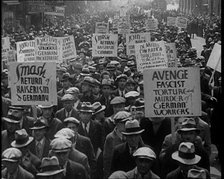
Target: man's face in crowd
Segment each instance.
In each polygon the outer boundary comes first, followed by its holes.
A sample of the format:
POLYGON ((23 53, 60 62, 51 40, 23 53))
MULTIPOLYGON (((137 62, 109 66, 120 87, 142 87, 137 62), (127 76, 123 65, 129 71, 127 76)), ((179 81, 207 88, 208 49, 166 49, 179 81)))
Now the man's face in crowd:
POLYGON ((135 85, 130 83, 129 83, 127 84, 126 85, 126 89, 129 93, 129 91, 134 91, 135 89, 135 85))
POLYGON ((125 130, 125 122, 118 122, 116 125, 117 129, 121 132, 124 132, 125 130))
POLYGON ((118 87, 122 89, 124 89, 126 84, 126 79, 122 78, 118 81, 118 87))
POLYGON ((97 95, 98 94, 100 93, 100 86, 98 85, 94 85, 92 92, 93 90, 93 94, 97 95))
POLYGON ((140 135, 138 134, 134 135, 126 135, 126 140, 129 146, 132 147, 136 147, 134 148, 138 147, 138 145, 140 141, 140 135))
POLYGON ((19 164, 19 162, 15 162, 5 161, 4 162, 5 167, 6 165, 7 171, 9 174, 13 174, 16 170, 19 164))
POLYGON ((192 142, 192 144, 195 140, 197 135, 195 131, 186 131, 188 132, 184 131, 186 132, 181 132, 181 137, 183 142, 192 142))
POLYGON ((70 82, 71 81, 67 80, 63 82, 62 81, 62 85, 64 89, 68 89, 70 86, 70 82))
POLYGON ((125 104, 123 103, 119 104, 114 104, 113 107, 114 114, 115 114, 120 111, 124 111, 125 109, 125 104))
POLYGON ((53 108, 52 107, 50 108, 43 108, 42 111, 42 116, 46 119, 52 118, 51 117, 53 112, 53 108))
POLYGON ((139 173, 143 175, 148 173, 152 166, 153 162, 152 160, 144 158, 139 158, 139 157, 135 159, 137 167, 139 173))
POLYGON ((85 54, 84 53, 80 53, 79 56, 82 60, 83 59, 85 58, 85 54))
POLYGON ((144 117, 145 113, 145 111, 144 107, 140 107, 142 108, 133 108, 132 107, 131 112, 135 119, 139 120, 140 119, 143 117, 144 117))
POLYGON ((90 121, 92 117, 92 113, 88 112, 80 112, 79 116, 80 116, 81 121, 84 123, 88 123, 90 121))
POLYGON ((76 133, 78 130, 78 125, 71 122, 69 122, 66 127, 72 130, 76 133))
POLYGON ((63 104, 63 106, 67 112, 70 112, 72 110, 74 103, 73 101, 64 101, 63 104))
POLYGON ((20 123, 12 123, 6 122, 6 128, 9 133, 14 133, 15 131, 20 129, 20 123))
POLYGON ((106 85, 105 85, 103 86, 102 87, 102 93, 107 96, 108 95, 110 95, 111 91, 111 87, 106 85))
POLYGON ((34 137, 37 141, 41 141, 39 140, 43 139, 44 135, 45 137, 46 132, 46 128, 42 128, 44 129, 39 129, 33 130, 34 132, 34 137))
POLYGON ((102 79, 110 79, 110 75, 106 74, 105 73, 102 77, 102 79))
POLYGON ((81 86, 81 90, 83 93, 87 92, 91 90, 91 88, 89 84, 83 83, 81 86))
POLYGON ((8 111, 8 115, 11 115, 19 118, 20 120, 22 118, 23 114, 23 110, 21 110, 9 109, 8 111))

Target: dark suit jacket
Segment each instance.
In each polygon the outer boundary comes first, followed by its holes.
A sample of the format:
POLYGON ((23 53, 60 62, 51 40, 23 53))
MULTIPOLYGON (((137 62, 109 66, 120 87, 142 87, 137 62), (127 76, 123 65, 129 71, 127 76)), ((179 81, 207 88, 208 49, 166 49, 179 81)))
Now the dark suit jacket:
POLYGON ((113 109, 111 104, 110 106, 110 102, 112 98, 113 100, 114 95, 113 97, 112 95, 110 100, 107 100, 105 96, 103 95, 102 95, 99 100, 99 101, 101 104, 106 106, 105 113, 105 117, 109 117, 109 116, 113 115, 113 109))
POLYGON ((69 160, 67 164, 66 170, 66 174, 64 178, 63 176, 63 179, 69 179, 73 178, 78 179, 87 179, 88 177, 87 173, 86 173, 85 169, 82 165, 77 163, 70 160, 69 160))
POLYGON ((55 118, 54 118, 49 122, 48 123, 49 127, 47 132, 46 137, 51 140, 55 139, 54 138, 54 134, 55 136, 56 132, 63 128, 63 124, 59 119, 55 118))
MULTIPOLYGON (((100 123, 96 121, 91 120, 90 122, 89 133, 86 137, 89 137, 92 143, 94 149, 95 155, 97 151, 97 148, 101 148, 101 151, 103 147, 102 140, 102 127, 100 123)), ((82 126, 82 124, 80 124, 78 129, 78 133, 84 136, 85 136, 85 134, 84 130, 82 126)))
MULTIPOLYGON (((50 140, 49 139, 45 137, 44 148, 43 146, 43 151, 41 159, 44 157, 48 157, 49 152, 50 148, 50 140)), ((35 155, 36 155, 36 146, 35 141, 34 139, 32 143, 31 143, 29 147, 31 152, 35 155)))
MULTIPOLYGON (((56 112, 56 118, 60 119, 63 123, 64 119, 66 119, 66 113, 65 108, 63 108, 59 110, 56 112)), ((79 119, 79 115, 77 111, 73 108, 72 109, 71 116, 69 117, 76 117, 74 118, 79 119)))
POLYGON ((15 140, 14 134, 13 134, 9 136, 8 132, 9 131, 5 130, 3 132, 2 130, 1 142, 2 142, 1 146, 1 150, 2 152, 6 149, 10 147, 11 147, 11 142, 15 140))
POLYGON ((63 104, 61 100, 61 99, 65 94, 65 90, 62 88, 61 90, 57 92, 57 96, 58 100, 57 110, 61 110, 59 109, 63 108, 63 104))
MULTIPOLYGON (((18 168, 18 172, 16 178, 17 179, 34 179, 34 178, 33 174, 32 174, 23 168, 19 165, 18 168)), ((7 178, 7 173, 8 175, 7 170, 7 168, 5 168, 4 170, 3 168, 1 175, 2 173, 2 178, 7 178)))

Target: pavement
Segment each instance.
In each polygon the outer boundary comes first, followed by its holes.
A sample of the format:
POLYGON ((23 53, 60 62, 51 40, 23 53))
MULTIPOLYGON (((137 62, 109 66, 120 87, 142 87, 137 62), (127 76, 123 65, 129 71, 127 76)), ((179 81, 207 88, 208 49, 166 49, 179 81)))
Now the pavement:
MULTIPOLYGON (((212 144, 211 148, 210 165, 211 163, 210 170, 211 179, 221 179, 221 167, 219 161, 217 157, 218 153, 216 146, 213 144, 212 144)), ((199 37, 195 35, 194 38, 191 38, 192 47, 195 47, 197 50, 197 55, 200 56, 201 56, 201 51, 203 50, 203 46, 205 43, 205 39, 201 37, 199 37)))

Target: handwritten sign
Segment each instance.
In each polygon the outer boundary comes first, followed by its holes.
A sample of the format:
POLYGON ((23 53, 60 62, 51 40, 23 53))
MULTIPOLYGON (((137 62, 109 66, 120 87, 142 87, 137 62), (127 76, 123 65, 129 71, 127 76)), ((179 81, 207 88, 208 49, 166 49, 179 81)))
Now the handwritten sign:
POLYGON ((118 23, 118 34, 129 34, 130 32, 130 16, 122 16, 124 17, 120 17, 120 19, 118 23))
POLYGON ((11 87, 11 94, 12 104, 15 105, 41 105, 39 104, 46 105, 57 105, 56 74, 56 63, 52 62, 44 63, 46 62, 32 62, 22 63, 14 62, 9 64, 9 71, 11 87))
POLYGON ((8 61, 8 53, 10 49, 10 41, 9 37, 6 37, 2 38, 2 61, 8 61))
POLYGON ((177 67, 177 51, 175 43, 167 43, 165 44, 166 50, 166 51, 168 62, 168 67, 177 67))
POLYGON ((100 22, 96 22, 95 31, 96 34, 104 34, 109 33, 109 23, 100 22))
POLYGON ((208 66, 213 69, 221 73, 221 45, 220 45, 216 43, 215 44, 211 53, 208 60, 207 65, 208 66))
POLYGON ((154 18, 149 18, 147 19, 146 20, 146 30, 154 30, 158 29, 158 20, 154 18))
POLYGON ((117 55, 118 36, 117 34, 93 34, 92 41, 93 45, 92 43, 93 50, 92 48, 92 56, 95 57, 116 57, 117 55))
POLYGON ((35 40, 28 40, 30 41, 26 41, 16 42, 17 56, 17 62, 34 62, 36 60, 35 51, 35 40))
POLYGON ((176 20, 176 26, 180 28, 185 28, 183 29, 187 28, 187 25, 188 19, 184 17, 177 17, 176 20))
POLYGON ((200 79, 200 68, 178 68, 156 69, 152 69, 143 71, 145 102, 145 113, 146 117, 164 117, 187 116, 201 116, 201 102, 200 79))
POLYGON ((160 41, 156 42, 149 42, 140 44, 136 44, 135 47, 136 56, 137 68, 138 71, 143 71, 144 69, 155 68, 167 68, 168 66, 167 62, 168 63, 164 41, 160 41))
POLYGON ((61 42, 60 44, 62 45, 62 49, 61 47, 62 51, 61 53, 62 55, 62 60, 63 62, 67 62, 69 60, 76 58, 77 55, 76 50, 74 39, 73 35, 69 35, 71 36, 63 37, 59 37, 61 38, 61 42))
POLYGON ((167 17, 167 26, 176 26, 176 17, 167 17))
POLYGON ((60 58, 61 54, 60 55, 61 49, 60 38, 48 36, 44 36, 46 37, 37 37, 35 38, 36 48, 35 53, 36 51, 36 61, 43 62, 56 62, 60 63, 62 62, 62 58, 60 58))
POLYGON ((127 51, 127 55, 135 55, 135 47, 134 45, 136 44, 143 43, 151 41, 151 38, 150 33, 134 33, 132 34, 126 34, 126 39, 127 51))

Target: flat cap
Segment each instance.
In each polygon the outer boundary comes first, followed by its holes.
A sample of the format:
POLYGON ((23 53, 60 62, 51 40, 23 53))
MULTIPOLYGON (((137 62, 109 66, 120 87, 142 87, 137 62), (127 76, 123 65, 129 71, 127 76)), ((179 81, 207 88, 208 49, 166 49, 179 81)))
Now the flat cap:
POLYGON ((74 96, 71 94, 65 94, 61 99, 62 102, 67 101, 73 101, 74 100, 74 96))
POLYGON ((133 154, 134 157, 142 158, 146 158, 151 160, 156 159, 156 155, 154 151, 148 147, 141 147, 137 149, 133 154))
POLYGON ((103 79, 101 83, 101 86, 111 86, 112 88, 112 80, 110 79, 103 79))
POLYGON ((119 74, 121 75, 117 76, 118 77, 114 80, 117 81, 123 78, 126 80, 127 80, 127 75, 125 74, 119 74))
POLYGON ((131 119, 131 113, 130 113, 126 111, 119 111, 119 112, 115 114, 114 118, 115 122, 124 122, 130 119, 131 119))
POLYGON ((75 93, 79 94, 80 92, 80 90, 76 87, 70 87, 70 88, 66 90, 67 95, 68 94, 73 94, 75 93))
POLYGON ((62 152, 68 152, 70 149, 72 145, 72 142, 64 137, 58 137, 60 138, 56 138, 51 141, 50 145, 53 152, 59 152, 57 153, 62 152))
POLYGON ((10 147, 12 148, 7 148, 7 149, 3 151, 2 156, 2 161, 17 162, 22 156, 22 154, 20 150, 16 148, 10 147))
POLYGON ((81 122, 77 119, 73 117, 69 117, 65 119, 64 122, 65 123, 73 123, 79 125, 80 123, 81 122))
POLYGON ((126 99, 122 97, 118 96, 116 96, 111 100, 110 104, 114 105, 115 104, 121 104, 126 102, 126 99))
POLYGON ((129 91, 129 92, 125 94, 125 98, 135 97, 133 98, 138 97, 139 97, 140 94, 136 91, 129 91))
POLYGON ((74 131, 68 128, 63 128, 57 132, 54 136, 56 138, 58 138, 63 137, 67 139, 72 139, 70 138, 74 137, 74 131))

